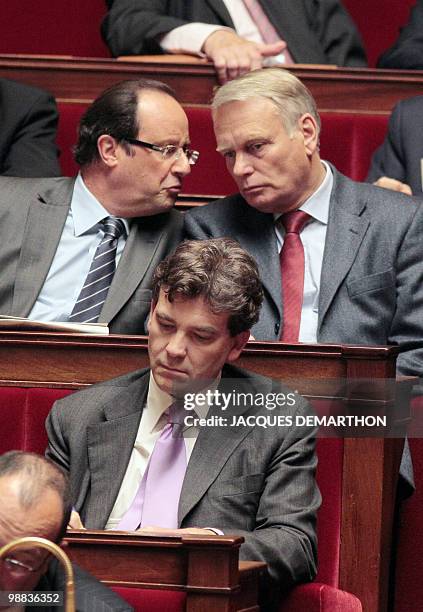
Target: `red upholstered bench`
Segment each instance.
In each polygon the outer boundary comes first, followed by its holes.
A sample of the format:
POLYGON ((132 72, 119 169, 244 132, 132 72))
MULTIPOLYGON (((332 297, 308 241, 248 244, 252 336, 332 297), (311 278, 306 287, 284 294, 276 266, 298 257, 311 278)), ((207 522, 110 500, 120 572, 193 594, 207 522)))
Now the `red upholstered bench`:
POLYGON ((3 24, 0 46, 0 53, 66 55, 82 57, 110 57, 110 53, 101 38, 100 31, 101 21, 106 12, 106 4, 104 0, 61 0, 57 1, 45 0, 0 1, 0 23, 3 24))
MULTIPOLYGON (((331 590, 325 587, 337 587, 339 583, 339 561, 343 460, 343 439, 318 439, 317 447, 319 459, 317 476, 323 499, 318 521, 319 551, 319 566, 316 581, 325 585, 313 584, 313 590, 308 589, 304 595, 306 602, 311 598, 321 602, 322 608, 304 608, 304 610, 325 610, 324 602, 343 597, 348 598, 348 594, 341 595, 338 589, 331 590)), ((0 452, 17 449, 43 453, 47 443, 44 425, 45 419, 54 401, 73 391, 69 389, 39 387, 33 388, 7 387, 0 387, 0 452)), ((145 597, 151 597, 154 604, 163 611, 177 609, 172 607, 176 599, 171 598, 172 604, 169 603, 170 594, 153 591, 140 591, 136 589, 130 589, 128 595, 145 603, 145 597)), ((300 609, 291 607, 300 597, 296 588, 287 600, 288 610, 300 609)), ((157 609, 149 605, 149 610, 157 609)), ((360 610, 353 606, 350 610, 360 610)), ((178 607, 182 603, 179 597, 178 607)), ((281 610, 286 610, 283 603, 281 610)))
MULTIPOLYGON (((365 180, 373 152, 383 140, 386 130, 388 118, 382 115, 322 112, 321 157, 333 163, 341 172, 356 180, 365 180)), ((186 109, 190 124, 191 145, 201 151, 200 161, 184 181, 184 193, 192 195, 226 195, 237 192, 237 187, 227 171, 222 157, 217 153, 209 107, 192 107, 186 109)), ((78 168, 72 158, 72 148, 76 141, 78 123, 87 105, 83 103, 59 103, 60 118, 57 141, 61 152, 60 162, 64 175, 71 176, 77 173, 78 168)))
POLYGON ((373 0, 370 2, 367 0, 343 0, 342 3, 349 12, 362 36, 370 67, 375 67, 378 57, 389 47, 395 42, 399 34, 400 28, 407 22, 410 8, 416 4, 416 0, 373 0))

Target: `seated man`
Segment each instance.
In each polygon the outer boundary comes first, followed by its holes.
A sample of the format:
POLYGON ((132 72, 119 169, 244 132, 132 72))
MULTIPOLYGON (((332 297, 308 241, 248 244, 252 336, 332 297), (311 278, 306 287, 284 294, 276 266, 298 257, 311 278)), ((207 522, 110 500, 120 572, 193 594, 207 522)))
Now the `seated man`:
MULTIPOLYGON (((66 475, 53 463, 36 454, 17 451, 12 451, 0 456, 0 548, 18 538, 29 536, 41 537, 59 544, 65 533, 71 507, 69 495, 69 484, 66 475)), ((13 592, 26 591, 65 591, 65 576, 62 566, 43 548, 13 549, 0 560, 0 591, 3 597, 5 591, 13 592)), ((74 565, 76 611, 81 612, 129 612, 134 609, 114 593, 80 568, 74 565)), ((45 612, 63 610, 63 606, 58 607, 41 605, 25 608, 29 611, 41 610, 45 612)), ((21 606, 13 607, 5 604, 2 597, 0 604, 0 610, 5 612, 23 610, 21 606)))
POLYGON ((423 96, 418 96, 409 99, 400 101, 394 108, 389 121, 388 133, 383 143, 376 151, 373 156, 369 173, 366 180, 382 187, 405 193, 409 195, 413 194, 419 197, 423 197, 423 96))
MULTIPOLYGON (((313 98, 305 86, 288 71, 272 68, 249 73, 222 86, 215 95, 212 106, 217 149, 225 158, 228 170, 238 185, 240 193, 188 212, 186 218, 186 237, 200 239, 227 235, 235 239, 257 260, 264 287, 265 300, 261 316, 251 333, 259 340, 375 345, 398 345, 401 351, 397 361, 397 371, 403 375, 423 377, 423 205, 417 199, 347 179, 319 156, 320 119, 313 98)), ((407 446, 400 471, 408 483, 414 483, 407 446)))
POLYGON ((58 150, 55 142, 58 119, 56 104, 53 97, 45 91, 31 86, 1 78, 0 83, 0 115, 1 119, 0 142, 0 174, 9 176, 30 177, 37 177, 60 176, 61 172, 58 160, 58 150))
POLYGON ((112 333, 142 334, 151 299, 151 278, 156 265, 180 241, 182 216, 172 209, 183 180, 198 157, 198 153, 190 149, 187 117, 171 89, 161 82, 139 79, 115 84, 94 101, 81 120, 75 156, 82 169, 76 179, 34 179, 0 178, 0 314, 25 317, 43 321, 100 322, 109 324, 112 333))
POLYGON ((74 506, 87 528, 156 531, 160 528, 200 534, 218 530, 245 537, 240 558, 267 562, 272 583, 288 588, 296 582, 312 580, 316 571, 316 513, 321 499, 315 481, 316 458, 313 429, 297 426, 296 417, 307 412, 307 403, 283 385, 232 366, 248 339, 250 329, 257 319, 262 299, 262 288, 255 261, 231 239, 184 242, 158 266, 153 279, 153 300, 149 322, 149 354, 151 370, 136 371, 94 386, 56 402, 46 422, 49 441, 47 456, 69 472, 74 506), (255 427, 256 419, 274 416, 257 397, 269 397, 276 389, 280 394, 280 408, 274 411, 288 426, 255 427), (183 417, 180 402, 195 410, 186 413, 184 437, 177 436, 174 429, 183 417))
POLYGON ((408 22, 401 30, 398 38, 394 45, 382 54, 377 63, 377 68, 392 69, 408 69, 423 70, 423 40, 422 36, 423 20, 423 0, 417 0, 411 10, 408 22))
POLYGON ((106 0, 110 10, 102 25, 102 34, 113 55, 137 55, 147 53, 191 53, 204 55, 214 63, 221 82, 262 66, 262 62, 272 60, 284 64, 297 63, 332 64, 343 66, 366 66, 366 58, 359 35, 351 19, 339 0, 328 0, 316 2, 312 0, 286 0, 282 3, 271 0, 194 0, 189 2, 148 0, 106 0))

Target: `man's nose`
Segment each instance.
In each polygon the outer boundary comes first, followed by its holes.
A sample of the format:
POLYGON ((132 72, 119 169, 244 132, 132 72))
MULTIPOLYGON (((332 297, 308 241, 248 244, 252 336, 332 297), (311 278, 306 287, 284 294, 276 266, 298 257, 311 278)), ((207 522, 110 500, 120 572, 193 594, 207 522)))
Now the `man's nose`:
POLYGON ((175 161, 172 167, 173 172, 177 174, 182 177, 187 176, 191 171, 191 165, 189 162, 187 155, 185 151, 181 150, 181 154, 175 161))
POLYGON ((236 155, 232 168, 232 172, 235 177, 241 177, 254 172, 254 169, 249 158, 241 153, 236 155))
POLYGON ((176 333, 169 340, 166 349, 170 357, 184 357, 186 353, 186 344, 185 335, 176 333))

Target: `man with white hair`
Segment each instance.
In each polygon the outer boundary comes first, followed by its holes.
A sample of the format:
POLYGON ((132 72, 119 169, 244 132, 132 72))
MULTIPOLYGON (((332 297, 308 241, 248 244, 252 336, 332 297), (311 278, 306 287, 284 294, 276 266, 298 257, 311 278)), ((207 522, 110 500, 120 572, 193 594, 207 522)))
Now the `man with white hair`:
MULTIPOLYGON (((373 345, 398 345, 401 351, 397 363, 399 374, 423 376, 423 207, 418 200, 373 186, 352 181, 338 172, 335 167, 321 160, 319 154, 320 119, 312 95, 297 78, 283 69, 273 68, 254 71, 222 86, 215 95, 212 107, 218 152, 225 158, 228 171, 237 183, 240 193, 189 212, 186 216, 186 233, 189 238, 234 237, 256 259, 264 286, 265 298, 259 322, 251 329, 255 339, 291 342, 310 342, 373 345)), ((410 473, 410 466, 403 465, 402 473, 410 473)))

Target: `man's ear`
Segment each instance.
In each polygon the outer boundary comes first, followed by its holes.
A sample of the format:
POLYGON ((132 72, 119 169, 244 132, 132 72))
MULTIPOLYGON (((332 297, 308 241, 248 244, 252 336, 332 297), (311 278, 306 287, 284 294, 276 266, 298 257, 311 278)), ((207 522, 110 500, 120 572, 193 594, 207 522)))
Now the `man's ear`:
POLYGON ((242 350, 248 341, 250 337, 250 330, 246 330, 238 334, 233 338, 234 342, 234 345, 230 351, 227 357, 226 361, 229 363, 236 361, 240 355, 242 350))
POLYGON ((116 166, 118 162, 120 154, 120 146, 114 137, 104 134, 98 138, 97 143, 97 147, 100 158, 107 166, 112 167, 116 166))
POLYGON ((150 329, 151 323, 153 313, 157 305, 157 299, 152 299, 150 305, 150 309, 148 318, 146 326, 149 333, 150 329))
POLYGON ((304 145, 306 150, 307 155, 311 156, 318 148, 319 140, 319 132, 316 120, 311 114, 305 112, 300 118, 298 122, 300 132, 302 133, 304 141, 304 145))

